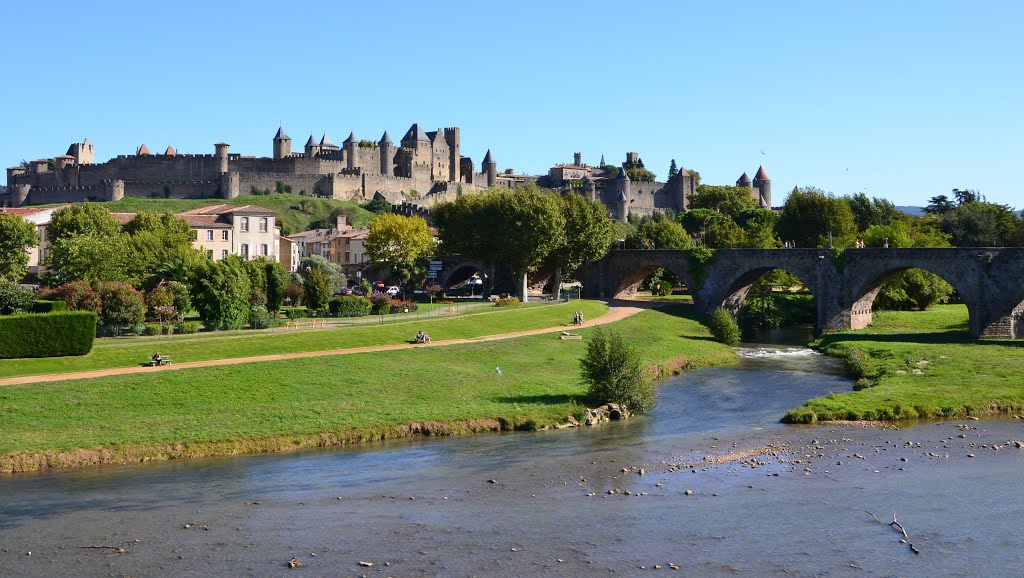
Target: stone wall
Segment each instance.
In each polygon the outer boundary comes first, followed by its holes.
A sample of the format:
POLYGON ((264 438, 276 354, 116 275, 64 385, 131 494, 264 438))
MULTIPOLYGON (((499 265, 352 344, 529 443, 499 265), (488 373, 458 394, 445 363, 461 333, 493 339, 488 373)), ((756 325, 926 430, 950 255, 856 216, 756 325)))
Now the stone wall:
POLYGON ((324 187, 325 183, 323 175, 315 174, 291 174, 275 173, 243 172, 239 174, 239 194, 244 195, 251 194, 253 187, 261 191, 268 190, 272 193, 276 192, 278 182, 291 186, 292 193, 299 194, 302 190, 311 196, 319 185, 322 194, 328 194, 324 187))
POLYGON ((124 196, 132 197, 184 199, 197 198, 214 198, 220 196, 220 180, 203 180, 201 181, 124 181, 124 196))

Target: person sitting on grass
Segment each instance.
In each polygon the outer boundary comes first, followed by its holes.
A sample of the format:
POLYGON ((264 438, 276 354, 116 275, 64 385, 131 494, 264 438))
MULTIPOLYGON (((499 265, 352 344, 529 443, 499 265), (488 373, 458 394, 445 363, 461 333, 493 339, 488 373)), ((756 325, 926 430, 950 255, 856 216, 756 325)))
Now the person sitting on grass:
POLYGON ((415 338, 417 343, 430 343, 431 341, 430 337, 421 330, 418 333, 415 338))
POLYGON ((151 362, 151 365, 156 366, 160 366, 162 363, 162 358, 161 353, 157 352, 150 358, 151 362))

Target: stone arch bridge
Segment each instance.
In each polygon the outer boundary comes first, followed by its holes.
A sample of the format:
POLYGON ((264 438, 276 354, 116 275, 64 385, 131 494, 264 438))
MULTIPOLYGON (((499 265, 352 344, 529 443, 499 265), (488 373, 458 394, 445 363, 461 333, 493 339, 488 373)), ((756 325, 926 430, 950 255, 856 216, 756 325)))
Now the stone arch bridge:
POLYGON ((769 270, 782 269, 800 278, 815 298, 817 310, 816 332, 867 327, 872 318, 872 302, 884 284, 895 275, 910 268, 920 268, 936 274, 952 285, 968 308, 970 334, 975 337, 1016 338, 1024 336, 1024 248, 973 248, 923 249, 869 248, 847 250, 835 258, 827 249, 715 249, 712 260, 702 265, 694 265, 683 251, 657 250, 618 250, 609 252, 603 259, 587 264, 582 274, 586 297, 613 298, 632 294, 645 277, 659 267, 671 271, 690 289, 696 306, 706 313, 720 306, 737 312, 753 283, 769 270))

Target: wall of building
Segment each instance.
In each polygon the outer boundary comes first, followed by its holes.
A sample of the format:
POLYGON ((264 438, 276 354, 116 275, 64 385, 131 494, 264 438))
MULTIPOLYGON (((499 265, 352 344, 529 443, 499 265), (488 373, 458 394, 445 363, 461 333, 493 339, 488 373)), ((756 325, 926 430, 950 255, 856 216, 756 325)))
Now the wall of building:
POLYGON ((182 181, 175 181, 124 181, 124 195, 129 197, 182 199, 191 198, 215 198, 220 196, 220 180, 182 181))

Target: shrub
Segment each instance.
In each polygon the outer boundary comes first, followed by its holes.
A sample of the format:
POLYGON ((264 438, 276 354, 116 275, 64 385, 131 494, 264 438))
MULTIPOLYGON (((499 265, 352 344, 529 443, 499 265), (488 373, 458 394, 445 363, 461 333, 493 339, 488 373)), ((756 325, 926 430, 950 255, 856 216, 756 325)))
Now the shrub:
POLYGON ((305 300, 307 307, 319 314, 327 311, 330 299, 333 293, 331 278, 329 274, 323 270, 318 268, 311 268, 307 273, 304 280, 304 286, 305 300))
POLYGON ((418 308, 418 304, 409 300, 392 299, 389 304, 390 306, 389 312, 393 314, 397 313, 412 312, 416 311, 418 308))
POLYGON ((723 308, 718 308, 712 312, 708 319, 708 327, 715 340, 727 345, 734 345, 740 341, 740 331, 737 322, 731 313, 727 310, 723 308))
POLYGON ((5 279, 0 279, 0 315, 7 315, 29 311, 32 307, 32 303, 34 295, 32 290, 21 287, 18 283, 5 279))
POLYGON ((633 348, 629 347, 618 332, 610 331, 606 334, 602 327, 597 327, 589 340, 586 353, 581 361, 581 375, 584 382, 588 387, 587 396, 591 402, 598 404, 609 403, 620 403, 636 413, 645 413, 654 406, 654 392, 650 377, 642 368, 639 355, 633 348))
POLYGON ((277 318, 263 307, 257 307, 252 310, 250 318, 250 322, 253 329, 264 329, 278 326, 279 324, 277 318))
POLYGON ((521 305, 521 303, 519 299, 515 297, 508 297, 504 298, 500 298, 495 301, 495 307, 515 307, 521 305))
POLYGON ((32 314, 7 316, 0 319, 0 358, 4 359, 34 357, 54 357, 72 355, 84 355, 91 350, 96 332, 96 314, 91 312, 59 312, 47 314, 32 314))
POLYGON ((32 303, 31 312, 34 313, 47 313, 65 311, 67 310, 67 305, 64 301, 54 300, 37 300, 32 303))
POLYGON ((199 332, 200 327, 200 323, 196 321, 190 321, 181 323, 175 328, 175 332, 181 334, 194 334, 199 332))
POLYGON ((193 289, 194 304, 207 330, 228 330, 239 329, 249 320, 251 286, 247 273, 236 263, 225 261, 206 263, 198 273, 196 282, 193 289))
POLYGON ((307 308, 302 306, 295 306, 297 307, 284 308, 283 310, 286 314, 289 319, 296 319, 303 318, 309 316, 309 312, 307 308))
POLYGON ((390 296, 383 292, 379 291, 374 291, 369 298, 373 307, 373 311, 379 314, 387 314, 390 310, 390 304, 391 300, 390 296))
POLYGON ((369 299, 359 296, 343 296, 331 300, 329 307, 331 315, 337 317, 358 317, 370 315, 373 305, 369 299))
POLYGON ((662 296, 662 297, 671 295, 673 288, 671 283, 667 281, 663 280, 659 280, 652 289, 652 293, 657 296, 662 296))
POLYGON ((143 295, 128 284, 121 282, 108 282, 101 285, 98 292, 101 302, 100 323, 113 331, 114 335, 119 334, 121 328, 142 325, 146 310, 143 295))
POLYGON ((161 334, 161 327, 159 324, 151 323, 146 323, 144 327, 143 334, 147 336, 153 336, 161 334))
POLYGON ((39 297, 47 299, 64 301, 67 305, 67 309, 73 311, 90 311, 98 314, 101 309, 100 298, 89 282, 82 280, 67 282, 54 289, 47 291, 39 297))

